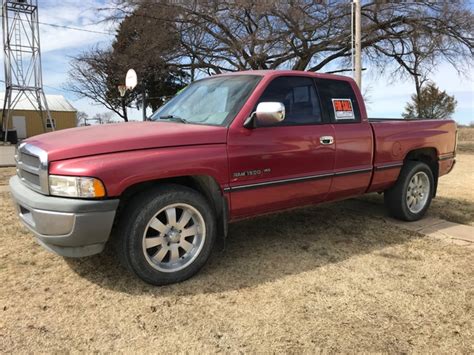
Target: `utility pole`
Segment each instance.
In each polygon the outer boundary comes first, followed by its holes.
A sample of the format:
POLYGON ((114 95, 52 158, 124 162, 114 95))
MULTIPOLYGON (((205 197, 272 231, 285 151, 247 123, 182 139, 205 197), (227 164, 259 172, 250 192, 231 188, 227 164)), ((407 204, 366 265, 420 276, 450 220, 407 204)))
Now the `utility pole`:
POLYGON ((37 0, 2 0, 2 15, 5 80, 6 89, 2 115, 2 128, 4 132, 4 140, 7 141, 8 129, 12 114, 15 107, 23 96, 37 109, 45 133, 47 130, 46 120, 51 123, 51 129, 55 130, 43 89, 38 17, 38 5, 37 0))
POLYGON ((145 121, 147 120, 146 110, 147 106, 147 101, 146 90, 144 85, 143 83, 142 92, 142 120, 145 121))
POLYGON ((355 10, 355 56, 354 60, 355 72, 355 81, 361 90, 361 79, 362 81, 361 74, 362 70, 361 55, 361 5, 360 0, 354 0, 355 10))

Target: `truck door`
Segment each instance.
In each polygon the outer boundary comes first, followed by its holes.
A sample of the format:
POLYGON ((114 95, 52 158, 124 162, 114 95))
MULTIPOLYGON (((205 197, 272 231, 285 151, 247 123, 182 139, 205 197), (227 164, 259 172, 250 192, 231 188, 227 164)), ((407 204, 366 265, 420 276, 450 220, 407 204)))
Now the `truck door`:
POLYGON ((284 121, 271 126, 262 126, 251 129, 240 127, 229 130, 228 143, 228 151, 230 172, 230 188, 232 209, 231 216, 235 218, 299 206, 324 200, 330 189, 335 155, 334 140, 334 128, 329 121, 324 121, 313 79, 303 76, 281 76, 272 80, 262 94, 258 102, 280 102, 284 104, 286 113, 284 121))
POLYGON ((334 200, 363 194, 369 186, 372 175, 372 167, 374 143, 372 130, 365 114, 362 114, 353 88, 349 81, 317 78, 315 79, 323 110, 323 117, 331 122, 335 133, 335 149, 334 178, 327 200, 334 200))

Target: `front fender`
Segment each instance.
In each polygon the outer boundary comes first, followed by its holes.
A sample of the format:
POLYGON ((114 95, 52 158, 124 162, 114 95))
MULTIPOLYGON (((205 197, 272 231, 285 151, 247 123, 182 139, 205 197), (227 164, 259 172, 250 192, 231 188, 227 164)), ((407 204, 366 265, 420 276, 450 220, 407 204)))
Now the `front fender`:
POLYGON ((189 146, 139 150, 98 155, 51 162, 49 168, 49 173, 59 175, 84 176, 96 177, 102 180, 106 188, 108 197, 116 197, 121 195, 124 190, 133 185, 144 182, 161 179, 184 176, 205 175, 213 177, 221 187, 225 186, 229 180, 228 173, 226 148, 225 144, 211 144, 207 145, 189 146))

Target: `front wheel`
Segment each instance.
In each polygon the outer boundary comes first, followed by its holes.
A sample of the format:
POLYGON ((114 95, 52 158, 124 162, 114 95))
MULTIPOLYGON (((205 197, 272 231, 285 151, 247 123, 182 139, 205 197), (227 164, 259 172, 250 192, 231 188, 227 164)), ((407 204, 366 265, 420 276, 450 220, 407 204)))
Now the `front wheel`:
POLYGON ((208 259, 215 239, 215 219, 213 210, 204 197, 196 191, 189 188, 175 185, 167 185, 145 193, 134 198, 120 216, 121 220, 118 229, 117 251, 123 264, 144 281, 156 285, 162 285, 183 281, 198 272, 208 259))
POLYGON ((434 188, 434 179, 433 174, 429 166, 423 162, 413 161, 407 161, 401 170, 400 175, 395 185, 384 192, 384 198, 385 204, 392 216, 399 219, 409 221, 415 221, 421 219, 428 209, 432 199, 434 188))

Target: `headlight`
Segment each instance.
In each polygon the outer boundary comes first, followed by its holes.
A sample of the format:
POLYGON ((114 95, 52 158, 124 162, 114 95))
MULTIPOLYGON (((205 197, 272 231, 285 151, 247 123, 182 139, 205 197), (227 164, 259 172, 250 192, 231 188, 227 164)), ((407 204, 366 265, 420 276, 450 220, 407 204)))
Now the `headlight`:
POLYGON ((88 177, 77 177, 67 176, 49 175, 49 188, 51 195, 68 197, 91 198, 97 198, 106 196, 104 185, 99 179, 88 177))

